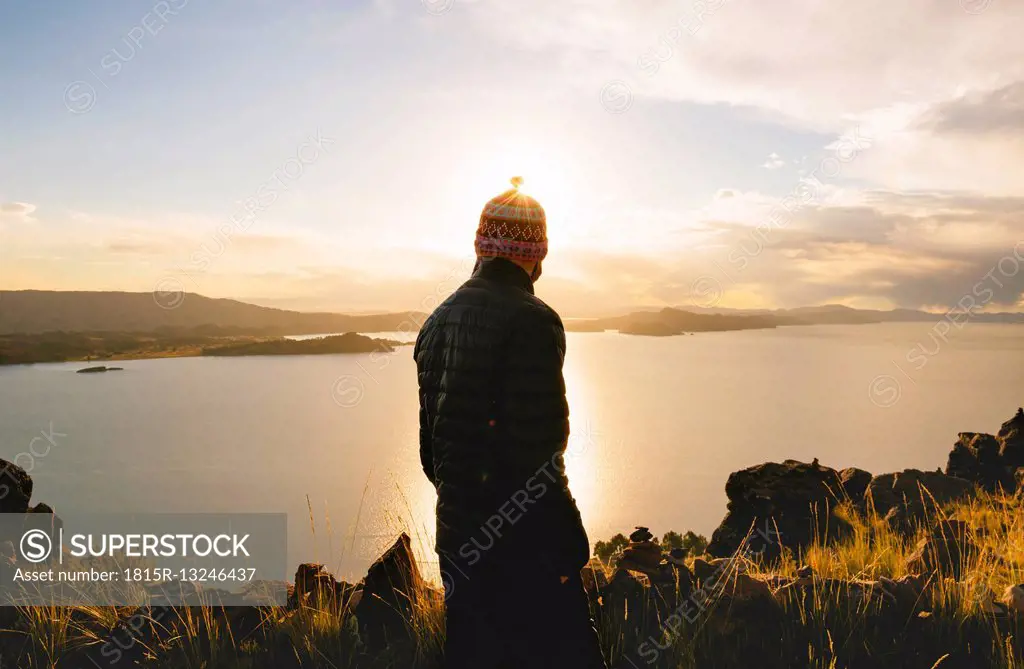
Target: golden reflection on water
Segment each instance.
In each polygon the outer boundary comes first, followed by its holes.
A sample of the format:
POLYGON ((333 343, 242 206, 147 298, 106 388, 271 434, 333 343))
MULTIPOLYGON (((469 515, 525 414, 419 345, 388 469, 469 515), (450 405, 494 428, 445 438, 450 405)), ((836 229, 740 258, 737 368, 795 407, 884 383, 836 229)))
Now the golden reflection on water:
POLYGON ((608 436, 601 433, 595 416, 591 415, 593 400, 588 371, 579 357, 567 356, 564 371, 570 414, 571 431, 565 457, 566 471, 570 484, 570 488, 580 510, 585 526, 589 526, 597 519, 600 512, 599 478, 598 474, 602 445, 608 436))

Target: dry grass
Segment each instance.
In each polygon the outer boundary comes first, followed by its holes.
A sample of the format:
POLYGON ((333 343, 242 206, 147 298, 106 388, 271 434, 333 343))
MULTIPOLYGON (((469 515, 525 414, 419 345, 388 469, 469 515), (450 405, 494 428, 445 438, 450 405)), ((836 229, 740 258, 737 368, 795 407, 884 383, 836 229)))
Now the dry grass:
MULTIPOLYGON (((815 545, 798 557, 788 552, 772 565, 751 564, 749 574, 757 578, 795 576, 801 564, 811 565, 817 578, 807 597, 777 596, 777 620, 764 621, 714 597, 697 621, 675 630, 660 629, 662 650, 653 666, 692 669, 699 667, 774 666, 838 669, 893 666, 1022 668, 1017 621, 985 612, 992 595, 1024 580, 1024 509, 1019 499, 986 496, 936 512, 936 517, 963 519, 970 524, 972 538, 982 549, 970 555, 960 581, 939 573, 909 615, 894 619, 878 601, 854 597, 848 583, 902 578, 918 537, 903 538, 880 519, 845 506, 840 512, 855 530, 845 542, 829 546, 815 545), (922 649, 920 664, 897 664, 890 654, 905 651, 913 644, 922 649), (774 631, 766 634, 761 626, 769 621, 774 631), (760 653, 754 662, 749 653, 760 653)), ((143 666, 180 669, 283 667, 351 668, 358 667, 410 667, 384 652, 370 656, 361 644, 353 612, 326 601, 296 610, 273 608, 247 612, 243 622, 238 612, 207 607, 153 610, 92 607, 33 607, 9 612, 3 635, 3 666, 38 668, 143 666)), ((438 667, 444 637, 443 600, 427 585, 415 598, 410 626, 416 639, 412 667, 438 667)), ((642 638, 629 631, 638 613, 627 623, 605 617, 599 621, 603 647, 611 664, 630 653, 642 638)))

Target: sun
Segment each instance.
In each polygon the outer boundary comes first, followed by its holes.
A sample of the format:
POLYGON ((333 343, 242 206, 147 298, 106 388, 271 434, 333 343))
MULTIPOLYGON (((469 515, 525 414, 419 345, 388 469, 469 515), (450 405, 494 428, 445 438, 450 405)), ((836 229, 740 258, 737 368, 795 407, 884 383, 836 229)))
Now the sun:
POLYGON ((574 192, 571 165, 556 147, 534 146, 508 142, 489 146, 467 157, 462 177, 459 181, 459 201, 472 203, 473 210, 467 209, 467 215, 478 216, 483 202, 512 187, 511 178, 518 176, 524 179, 520 191, 535 198, 544 207, 547 219, 549 240, 556 244, 569 237, 571 232, 574 192))

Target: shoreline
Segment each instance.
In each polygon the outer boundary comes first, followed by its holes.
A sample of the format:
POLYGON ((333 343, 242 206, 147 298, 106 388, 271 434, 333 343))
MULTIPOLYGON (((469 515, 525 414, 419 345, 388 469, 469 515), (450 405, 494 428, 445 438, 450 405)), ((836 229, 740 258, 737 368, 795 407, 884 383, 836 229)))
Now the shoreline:
POLYGON ((253 357, 374 353, 389 353, 411 343, 381 338, 375 338, 353 332, 343 334, 297 339, 281 336, 235 335, 227 337, 200 336, 176 337, 145 333, 57 333, 53 335, 25 336, 14 335, 0 336, 0 342, 13 340, 13 353, 8 353, 0 346, 0 367, 62 363, 101 364, 111 362, 196 357, 253 357))

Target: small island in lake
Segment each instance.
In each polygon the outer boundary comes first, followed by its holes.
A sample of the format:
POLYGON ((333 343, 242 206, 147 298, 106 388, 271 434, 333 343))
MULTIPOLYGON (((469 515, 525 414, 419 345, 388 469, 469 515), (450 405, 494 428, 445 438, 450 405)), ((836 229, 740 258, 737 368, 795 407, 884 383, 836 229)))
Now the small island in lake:
POLYGON ((794 320, 770 315, 750 314, 739 315, 727 314, 705 314, 670 308, 665 308, 658 311, 639 311, 620 316, 592 319, 573 319, 564 322, 566 331, 575 332, 602 332, 608 330, 616 330, 622 334, 656 336, 669 336, 697 332, 727 331, 757 329, 768 329, 783 325, 801 324, 794 320))
POLYGON ((375 339, 351 332, 347 334, 300 340, 280 338, 238 342, 201 349, 204 356, 293 355, 305 355, 351 353, 394 352, 394 347, 402 343, 393 340, 375 339))
MULTIPOLYGON (((298 340, 252 333, 242 333, 215 327, 184 329, 170 328, 155 332, 58 332, 0 335, 0 365, 82 361, 96 363, 109 361, 179 357, 273 355, 302 355, 391 352, 404 342, 373 338, 352 332, 342 334, 298 340)), ((100 365, 77 370, 88 374, 117 371, 121 368, 100 365)))
POLYGON ((617 330, 621 334, 637 335, 648 336, 656 336, 661 337, 682 334, 678 329, 666 323, 658 321, 653 321, 649 322, 629 323, 617 330))

